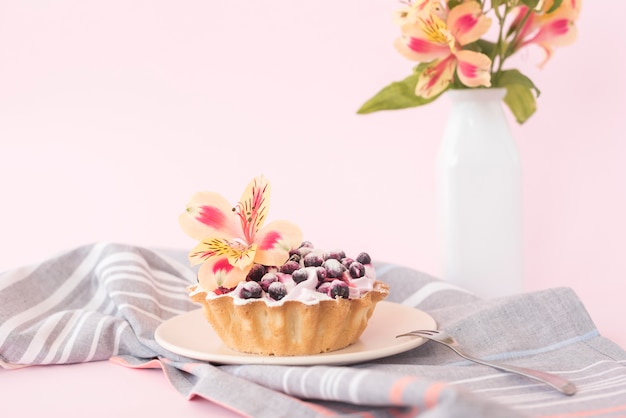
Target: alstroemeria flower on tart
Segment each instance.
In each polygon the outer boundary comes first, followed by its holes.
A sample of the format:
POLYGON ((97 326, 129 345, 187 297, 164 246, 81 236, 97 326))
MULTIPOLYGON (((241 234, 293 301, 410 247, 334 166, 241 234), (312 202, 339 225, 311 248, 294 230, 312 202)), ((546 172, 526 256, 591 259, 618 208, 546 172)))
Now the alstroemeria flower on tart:
POLYGON ((391 83, 362 105, 357 113, 365 114, 382 110, 402 109, 424 105, 435 100, 448 89, 484 88, 488 87, 503 88, 507 90, 504 101, 520 124, 524 122, 536 111, 536 99, 541 93, 531 80, 516 69, 504 69, 505 60, 529 45, 539 45, 547 54, 540 67, 553 55, 553 47, 569 45, 576 40, 575 22, 580 14, 581 0, 408 0, 408 5, 396 12, 394 21, 400 28, 401 36, 394 44, 397 50, 408 59, 418 62, 411 75, 403 80, 391 83), (482 35, 495 34, 495 41, 484 39, 482 35), (494 30, 489 30, 492 22, 498 25, 494 30))
POLYGON ((221 195, 211 192, 200 192, 193 195, 187 206, 187 211, 179 216, 179 223, 184 232, 200 242, 189 254, 189 259, 192 265, 202 264, 198 272, 198 281, 202 288, 208 292, 235 288, 239 282, 244 281, 254 263, 270 266, 281 266, 289 257, 289 251, 300 245, 303 237, 300 228, 291 222, 279 220, 264 225, 269 207, 270 183, 262 176, 258 176, 250 182, 244 192, 239 203, 234 207, 221 195))

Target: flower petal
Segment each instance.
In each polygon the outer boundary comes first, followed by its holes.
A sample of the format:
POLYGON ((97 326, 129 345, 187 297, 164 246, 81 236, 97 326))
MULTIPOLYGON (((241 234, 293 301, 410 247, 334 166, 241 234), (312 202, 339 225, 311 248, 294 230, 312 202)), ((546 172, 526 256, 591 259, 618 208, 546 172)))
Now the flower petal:
POLYGON ((433 43, 423 38, 414 37, 404 34, 395 40, 394 46, 401 55, 410 60, 421 62, 427 62, 450 55, 450 49, 448 45, 444 45, 433 43))
POLYGON ((542 43, 547 43, 554 46, 566 46, 571 44, 577 39, 577 29, 573 22, 567 19, 556 19, 541 27, 541 28, 531 42, 542 43))
POLYGON ((535 43, 543 49, 545 53, 545 59, 537 66, 542 69, 552 56, 553 54, 553 46, 566 46, 571 44, 577 39, 577 29, 573 22, 565 19, 558 19, 560 20, 555 20, 541 27, 534 38, 529 41, 530 42, 535 43))
POLYGON ((201 192, 193 195, 188 204, 186 212, 179 216, 179 223, 184 232, 193 238, 200 241, 208 237, 218 236, 229 237, 240 237, 242 234, 238 217, 232 212, 232 207, 221 195, 211 192, 201 192))
POLYGON ((573 21, 577 20, 580 14, 582 2, 582 0, 564 0, 563 5, 565 5, 568 14, 568 18, 573 21))
POLYGON ((253 263, 255 257, 257 244, 248 244, 239 239, 230 240, 223 238, 216 237, 206 239, 194 247, 189 254, 189 260, 192 266, 206 261, 214 257, 226 257, 231 265, 242 269, 247 267, 253 263))
POLYGON ((416 95, 427 99, 436 96, 445 90, 452 81, 456 62, 454 55, 449 55, 446 59, 433 61, 419 76, 415 91, 416 95))
POLYGON ((401 26, 402 36, 394 41, 394 45, 399 52, 407 58, 413 60, 421 62, 428 62, 438 58, 443 58, 449 55, 456 47, 456 41, 452 35, 448 30, 445 20, 445 15, 448 10, 443 8, 438 0, 428 0, 412 4, 401 26))
POLYGON ((543 61, 538 65, 540 69, 547 63, 553 54, 553 46, 566 46, 571 44, 577 39, 577 29, 573 21, 566 19, 554 19, 542 25, 532 38, 525 41, 522 45, 523 46, 533 43, 538 45, 545 51, 546 55, 543 61))
POLYGON ((392 16, 392 22, 398 26, 401 26, 412 23, 409 19, 411 14, 411 9, 407 6, 403 6, 395 11, 392 16))
POLYGON ((254 241, 255 235, 263 225, 269 209, 269 204, 271 187, 268 180, 262 176, 258 176, 251 181, 246 188, 236 209, 237 213, 239 217, 246 241, 251 244, 254 241))
POLYGON ((465 45, 477 40, 488 31, 491 25, 491 19, 485 16, 479 3, 475 1, 468 1, 455 7, 448 13, 447 24, 449 30, 460 45, 465 45))
POLYGON ((431 14, 434 14, 438 17, 445 20, 448 11, 447 8, 443 7, 440 0, 418 0, 410 2, 410 4, 403 6, 394 13, 393 18, 394 23, 400 26, 417 24, 416 23, 421 19, 431 14))
POLYGON ((466 50, 457 52, 456 56, 458 60, 457 69, 457 74, 460 80, 465 86, 472 87, 484 86, 489 87, 491 86, 490 77, 491 77, 490 72, 491 61, 489 57, 481 53, 466 50))
POLYGON ((546 64, 551 58, 554 53, 554 49, 547 43, 539 43, 538 46, 545 52, 545 56, 543 60, 537 65, 540 69, 544 67, 546 64))
POLYGON ((210 292, 220 287, 231 288, 236 287, 238 283, 246 279, 246 277, 252 265, 244 269, 241 269, 234 266, 228 261, 227 257, 223 256, 221 257, 213 257, 202 264, 198 272, 198 282, 205 292, 210 292))
POLYGON ((518 6, 516 14, 509 27, 508 32, 509 35, 518 30, 518 44, 520 43, 519 40, 525 39, 532 31, 536 29, 537 21, 538 17, 537 13, 531 13, 526 17, 528 11, 528 7, 524 6, 518 6), (519 27, 522 25, 523 23, 523 27, 519 27))
MULTIPOLYGON (((546 0, 543 4, 540 12, 532 12, 525 25, 521 30, 519 34, 520 43, 515 48, 516 50, 529 44, 534 43, 540 46, 546 53, 545 59, 538 65, 542 68, 552 55, 554 46, 564 46, 572 44, 577 39, 577 31, 574 23, 579 17, 581 6, 581 0, 564 0, 556 10, 551 13, 547 13, 553 6, 555 0, 546 0)), ((520 7, 520 11, 514 21, 514 25, 520 21, 527 11, 525 7, 520 7)))
POLYGON ((451 49, 455 48, 456 41, 448 29, 448 27, 444 19, 433 13, 426 13, 417 20, 417 27, 427 40, 433 43, 441 45, 446 45, 451 49))
POLYGON ((302 242, 303 235, 299 227, 292 223, 287 221, 282 221, 278 220, 270 223, 260 231, 256 238, 255 242, 258 246, 255 258, 255 262, 265 265, 272 266, 279 266, 285 263, 289 257, 289 251, 299 246, 302 242))

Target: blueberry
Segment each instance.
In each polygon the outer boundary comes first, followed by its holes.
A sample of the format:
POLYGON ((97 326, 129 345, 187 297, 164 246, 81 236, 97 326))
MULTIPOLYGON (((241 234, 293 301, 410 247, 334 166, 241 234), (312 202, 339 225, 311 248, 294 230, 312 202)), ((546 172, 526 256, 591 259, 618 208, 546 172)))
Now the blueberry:
POLYGON ((346 257, 346 255, 344 251, 340 250, 332 250, 334 251, 329 251, 325 253, 324 254, 324 258, 325 260, 332 259, 341 260, 341 259, 346 257))
POLYGON ((328 278, 337 278, 341 277, 346 269, 337 259, 331 258, 326 260, 323 264, 323 266, 326 270, 328 278))
POLYGON ((304 241, 300 244, 299 248, 314 248, 314 245, 309 241, 304 241))
POLYGON ((371 264, 371 258, 368 253, 364 252, 362 252, 357 256, 356 261, 357 261, 363 264, 371 264))
POLYGON ((323 282, 317 287, 317 291, 321 293, 326 293, 324 294, 330 295, 331 290, 332 286, 330 282, 323 282))
POLYGON ((306 269, 302 268, 297 270, 292 273, 292 279, 293 279, 295 283, 300 283, 308 279, 308 273, 306 269))
POLYGON ((316 253, 310 252, 303 257, 303 263, 305 267, 314 267, 321 266, 323 262, 323 259, 316 253))
POLYGON ((341 259, 342 266, 343 265, 347 270, 350 266, 355 260, 349 257, 345 257, 341 259))
POLYGON ((291 274, 295 271, 299 269, 300 267, 299 263, 296 261, 290 260, 292 261, 288 261, 280 267, 280 272, 286 274, 291 274))
POLYGON ((313 252, 313 249, 308 247, 302 247, 297 250, 297 254, 303 257, 312 252, 313 252))
POLYGON ((318 267, 316 267, 316 272, 318 280, 318 281, 322 282, 323 281, 327 278, 327 273, 326 269, 320 266, 318 267))
POLYGON ((260 285, 263 291, 267 292, 270 285, 273 283, 278 281, 278 278, 276 274, 272 272, 265 274, 260 281, 260 285))
POLYGON ((241 290, 240 297, 244 299, 252 299, 250 298, 256 299, 260 298, 262 294, 262 289, 258 282, 254 281, 249 281, 244 283, 241 290))
POLYGON ((268 289, 268 293, 271 298, 275 300, 280 300, 286 296, 287 292, 287 290, 285 286, 282 282, 277 281, 270 284, 268 289))
POLYGON ((363 264, 357 261, 353 261, 355 262, 352 262, 349 268, 349 273, 351 277, 355 279, 363 277, 365 274, 365 268, 363 264))
POLYGON ((248 274, 246 278, 247 281, 253 281, 257 282, 261 280, 261 278, 265 275, 266 271, 265 266, 264 266, 260 264, 254 264, 248 274))
POLYGON ((340 280, 335 280, 330 284, 331 288, 330 291, 329 296, 333 298, 349 298, 349 287, 344 281, 340 280))

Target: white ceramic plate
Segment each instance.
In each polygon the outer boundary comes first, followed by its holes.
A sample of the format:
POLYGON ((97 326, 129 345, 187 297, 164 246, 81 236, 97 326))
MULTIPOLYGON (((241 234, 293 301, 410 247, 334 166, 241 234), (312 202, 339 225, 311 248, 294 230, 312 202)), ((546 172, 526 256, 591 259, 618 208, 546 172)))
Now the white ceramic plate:
POLYGON ((416 329, 436 329, 436 322, 431 316, 420 310, 394 303, 382 301, 378 303, 365 331, 357 342, 341 350, 314 355, 298 356, 265 356, 240 353, 226 347, 215 333, 204 317, 201 309, 189 312, 172 318, 161 324, 155 331, 155 341, 164 348, 177 354, 190 358, 224 364, 261 364, 284 365, 336 365, 357 363, 385 357, 404 352, 419 346, 427 340, 417 337, 394 338, 396 335, 416 329))

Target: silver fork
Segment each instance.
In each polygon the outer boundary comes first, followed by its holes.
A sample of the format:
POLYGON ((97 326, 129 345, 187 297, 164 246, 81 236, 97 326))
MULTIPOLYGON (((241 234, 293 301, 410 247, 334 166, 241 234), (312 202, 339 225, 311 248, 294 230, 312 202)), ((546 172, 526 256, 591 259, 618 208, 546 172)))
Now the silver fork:
POLYGON ((497 369, 514 373, 542 382, 569 396, 574 395, 577 391, 576 386, 571 382, 559 376, 541 371, 504 364, 491 362, 476 358, 465 353, 460 349, 459 345, 455 339, 444 331, 438 330, 417 330, 398 335, 395 337, 416 336, 437 342, 449 348, 465 359, 497 369))

